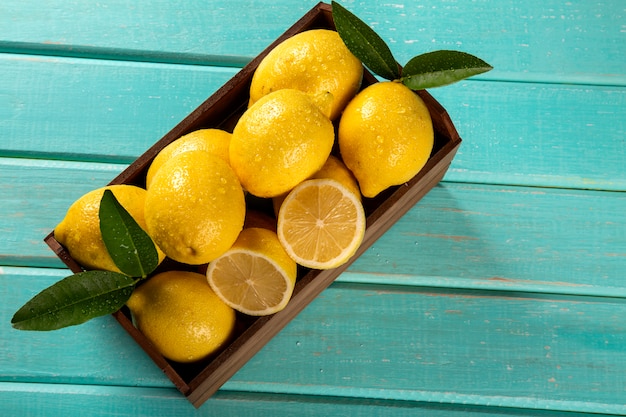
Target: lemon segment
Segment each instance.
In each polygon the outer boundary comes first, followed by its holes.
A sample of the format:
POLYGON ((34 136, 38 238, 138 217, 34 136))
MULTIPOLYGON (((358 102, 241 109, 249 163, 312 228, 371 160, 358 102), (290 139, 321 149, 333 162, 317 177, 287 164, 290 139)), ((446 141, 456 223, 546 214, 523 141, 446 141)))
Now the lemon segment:
POLYGON ((273 231, 266 229, 253 227, 243 230, 234 245, 223 255, 209 264, 207 271, 207 278, 210 286, 223 301, 236 310, 248 315, 261 316, 272 314, 284 309, 291 297, 295 283, 297 271, 297 265, 285 252, 273 231))
POLYGON ((233 309, 221 301, 209 286, 204 275, 195 272, 167 271, 154 276, 135 289, 127 302, 136 326, 164 357, 174 361, 184 363, 193 362, 203 359, 219 350, 230 338, 235 327, 236 315, 233 309))
POLYGON ((303 266, 316 269, 327 269, 339 266, 347 262, 358 249, 364 237, 366 222, 366 218, 361 201, 353 192, 336 180, 330 179, 312 179, 303 182, 294 188, 287 196, 280 207, 277 224, 278 238, 290 257, 303 266))

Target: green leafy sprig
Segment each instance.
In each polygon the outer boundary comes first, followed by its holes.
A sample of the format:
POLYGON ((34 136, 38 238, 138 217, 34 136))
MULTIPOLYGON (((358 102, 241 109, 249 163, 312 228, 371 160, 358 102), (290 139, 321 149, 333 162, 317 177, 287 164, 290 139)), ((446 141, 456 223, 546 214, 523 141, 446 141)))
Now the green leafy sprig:
POLYGON ((105 190, 101 200, 99 212, 99 225, 103 240, 108 251, 115 264, 123 273, 97 270, 76 273, 61 280, 37 294, 16 312, 11 321, 13 328, 21 330, 36 330, 40 331, 53 330, 83 323, 93 318, 110 314, 118 310, 126 303, 139 281, 145 278, 158 267, 158 253, 152 240, 121 205, 110 190, 105 190))
POLYGON ((418 55, 409 60, 404 67, 400 66, 385 41, 372 29, 355 15, 335 1, 332 1, 332 16, 338 33, 348 48, 369 70, 383 79, 399 81, 412 90, 419 90, 447 85, 469 77, 490 71, 493 67, 481 59, 468 53, 450 50, 440 50, 418 55))

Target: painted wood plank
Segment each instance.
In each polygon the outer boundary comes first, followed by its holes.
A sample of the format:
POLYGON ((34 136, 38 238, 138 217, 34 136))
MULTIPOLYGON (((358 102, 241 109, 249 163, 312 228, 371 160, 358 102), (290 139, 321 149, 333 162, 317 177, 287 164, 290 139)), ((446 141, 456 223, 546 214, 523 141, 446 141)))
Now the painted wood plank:
MULTIPOLYGON (((572 82, 590 84, 626 85, 626 72, 621 57, 626 56, 626 33, 623 22, 626 11, 620 1, 563 2, 558 0, 543 0, 503 2, 492 0, 468 3, 459 1, 427 0, 419 3, 377 2, 344 2, 345 6, 357 14, 389 42, 399 61, 404 64, 412 55, 437 49, 458 49, 481 56, 495 66, 494 71, 483 77, 490 79, 572 82)), ((122 59, 156 60, 171 62, 236 65, 256 55, 318 1, 314 0, 299 1, 285 0, 274 1, 269 8, 266 3, 235 0, 228 3, 189 1, 182 5, 161 3, 156 7, 113 0, 91 4, 78 1, 63 1, 9 0, 0 5, 0 51, 76 55, 122 59)))
MULTIPOLYGON (((0 66, 0 126, 3 138, 0 142, 0 155, 130 163, 234 74, 235 70, 195 66, 152 64, 10 55, 2 55, 0 61, 8 64, 0 66)), ((626 190, 626 172, 623 167, 626 150, 626 89, 614 87, 466 81, 452 86, 431 90, 432 94, 445 106, 464 141, 445 179, 452 181, 618 190, 626 190)))
POLYGON ((127 166, 122 164, 113 164, 25 159, 0 158, 0 233, 3 237, 0 241, 0 265, 38 266, 61 267, 65 266, 42 240, 63 218, 71 203, 90 190, 104 186, 127 166))
POLYGON ((349 272, 364 273, 374 282, 392 281, 397 284, 532 291, 605 296, 626 296, 626 220, 624 216, 626 194, 622 193, 463 184, 441 183, 426 196, 349 268, 349 272))
POLYGON ((610 190, 626 191, 626 171, 623 166, 626 156, 626 89, 613 87, 518 83, 502 83, 465 81, 452 86, 432 89, 431 93, 447 110, 464 140, 446 176, 446 180, 455 181, 610 190))
MULTIPOLYGON (((83 324, 50 332, 29 332, 14 330, 9 324, 14 313, 26 302, 40 291, 69 275, 71 271, 64 269, 42 268, 19 268, 0 266, 0 295, 3 301, 0 311, 0 381, 6 382, 75 384, 136 386, 151 387, 172 387, 171 383, 126 332, 121 327, 112 316, 100 317, 83 324)), ((4 409, 0 401, 0 410, 4 409)))
POLYGON ((515 293, 491 293, 430 290, 388 286, 355 286, 336 284, 325 292, 224 386, 228 389, 265 389, 269 392, 285 389, 295 393, 332 391, 336 395, 375 398, 399 398, 417 401, 442 402, 590 412, 625 413, 626 377, 624 372, 626 328, 622 319, 626 306, 623 299, 570 298, 555 296, 538 297, 515 293))
MULTIPOLYGON (((619 2, 559 2, 555 0, 506 3, 487 0, 477 4, 432 0, 417 5, 346 3, 391 42, 401 61, 418 49, 452 47, 481 55, 498 68, 479 80, 432 93, 448 108, 466 141, 447 178, 345 274, 231 380, 199 413, 192 409, 109 316, 75 328, 47 334, 20 333, 0 325, 0 409, 8 414, 84 415, 86 411, 122 415, 244 415, 403 415, 409 413, 436 415, 560 415, 564 412, 626 415, 624 292, 625 252, 624 193, 547 189, 553 187, 624 191, 624 94, 625 10, 619 2), (530 124, 516 114, 532 115, 530 124)), ((0 59, 0 116, 0 155, 19 158, 0 158, 0 233, 0 265, 61 266, 41 240, 78 194, 105 183, 280 33, 310 6, 307 2, 279 1, 271 7, 247 2, 240 17, 256 23, 229 32, 224 24, 239 0, 220 10, 193 9, 188 4, 155 8, 112 0, 90 5, 74 2, 36 4, 11 0, 0 4, 0 51, 9 52, 0 59), (25 159, 21 157, 72 159, 108 163, 81 163, 25 159), (129 142, 126 131, 142 139, 129 142)), ((14 309, 46 284, 65 276, 65 270, 5 267, 0 268, 0 318, 6 325, 14 309)))
MULTIPOLYGON (((398 284, 510 290, 617 296, 626 296, 624 273, 626 269, 626 220, 623 215, 626 202, 626 193, 452 183, 442 183, 436 187, 350 267, 343 280, 373 283, 392 282, 398 284)), ((59 222, 72 202, 87 191, 105 185, 125 166, 116 164, 68 163, 49 161, 0 158, 0 213, 0 230, 5 238, 0 241, 0 262, 6 265, 63 267, 42 240, 59 222)))
MULTIPOLYGON (((225 391, 362 398, 415 402, 419 404, 447 404, 623 414, 626 410, 623 400, 626 393, 626 326, 623 320, 626 309, 624 298, 573 297, 505 292, 460 291, 403 286, 336 283, 325 291, 224 386, 225 391)), ((53 332, 23 332, 1 327, 0 347, 4 353, 0 358, 2 382, 29 383, 35 390, 42 383, 106 386, 170 387, 169 382, 110 317, 102 317, 82 325, 53 332)), ((58 279, 62 272, 27 268, 4 268, 0 276, 3 304, 0 308, 0 321, 7 323, 15 309, 42 287, 58 279)), ((93 393, 107 392, 107 388, 92 387, 93 393)), ((66 401, 59 395, 52 401, 66 401)))
MULTIPOLYGON (((466 405, 433 404, 416 402, 369 399, 356 399, 326 396, 315 396, 245 393, 218 391, 200 410, 195 410, 175 390, 154 388, 73 386, 58 384, 38 384, 0 383, 0 400, 7 415, 24 416, 31 415, 57 417, 60 413, 67 417, 82 417, 86 415, 101 415, 105 413, 119 417, 151 417, 157 415, 166 415, 170 417, 196 416, 211 417, 267 417, 296 416, 309 417, 396 417, 410 415, 427 415, 431 417, 477 417, 481 416, 502 417, 526 416, 533 417, 564 417, 562 412, 494 407, 478 407, 466 405)), ((568 413, 567 417, 598 417, 596 413, 568 413)))
POLYGON ((88 160, 129 163, 154 143, 235 74, 236 69, 180 65, 123 62, 4 54, 0 56, 0 129, 2 136, 0 143, 0 156, 22 156, 55 159, 88 160))

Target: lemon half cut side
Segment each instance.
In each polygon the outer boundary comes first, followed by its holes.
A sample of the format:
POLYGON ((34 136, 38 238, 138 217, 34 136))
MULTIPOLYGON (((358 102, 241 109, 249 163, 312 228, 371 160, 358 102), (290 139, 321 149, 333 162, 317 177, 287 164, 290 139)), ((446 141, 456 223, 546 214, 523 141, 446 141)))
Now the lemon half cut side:
POLYGON ((288 254, 300 265, 316 269, 330 269, 346 263, 356 252, 363 240, 366 226, 366 218, 361 201, 353 192, 336 180, 330 179, 312 179, 300 183, 287 195, 280 208, 277 224, 278 238, 288 254))
POLYGON ((273 314, 285 308, 293 293, 297 272, 297 265, 286 253, 279 242, 275 232, 262 228, 249 228, 243 230, 234 245, 226 253, 209 264, 206 275, 210 286, 221 299, 229 306, 242 313, 253 316, 261 316, 273 314))

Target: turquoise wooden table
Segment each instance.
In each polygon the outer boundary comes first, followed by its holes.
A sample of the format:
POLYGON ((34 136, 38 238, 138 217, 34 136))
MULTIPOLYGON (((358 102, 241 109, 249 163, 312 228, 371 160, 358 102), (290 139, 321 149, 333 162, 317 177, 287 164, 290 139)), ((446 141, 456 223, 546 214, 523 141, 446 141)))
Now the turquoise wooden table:
POLYGON ((457 49, 480 56, 496 68, 489 73, 429 92, 446 107, 464 142, 444 179, 199 409, 195 410, 111 316, 103 317, 82 325, 48 333, 16 331, 9 326, 12 313, 31 297, 69 272, 43 242, 72 201, 87 191, 107 183, 314 5, 316 0, 230 1, 62 1, 6 0, 0 3, 0 328, 0 413, 5 416, 403 416, 626 415, 626 7, 623 1, 529 0, 342 2, 386 39, 400 62, 434 49, 457 49))

